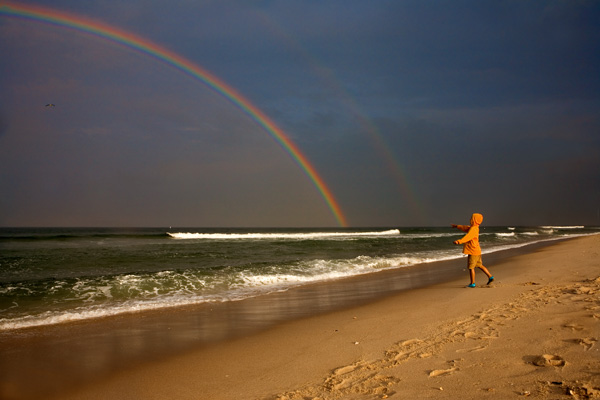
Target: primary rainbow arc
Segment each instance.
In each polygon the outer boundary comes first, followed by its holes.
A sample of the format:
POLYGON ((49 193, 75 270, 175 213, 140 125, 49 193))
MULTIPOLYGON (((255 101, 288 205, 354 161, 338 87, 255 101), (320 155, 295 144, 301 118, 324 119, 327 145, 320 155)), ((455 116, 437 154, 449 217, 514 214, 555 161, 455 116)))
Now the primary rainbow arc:
POLYGON ((234 89, 212 74, 178 54, 139 36, 100 22, 80 16, 57 11, 52 9, 28 5, 20 5, 4 2, 0 4, 0 15, 16 16, 78 30, 98 36, 156 58, 194 78, 199 80, 222 95, 248 115, 267 131, 272 138, 285 150, 300 167, 313 183, 331 211, 338 224, 343 227, 347 227, 347 221, 339 205, 335 199, 331 191, 306 157, 282 130, 267 116, 247 99, 234 89))

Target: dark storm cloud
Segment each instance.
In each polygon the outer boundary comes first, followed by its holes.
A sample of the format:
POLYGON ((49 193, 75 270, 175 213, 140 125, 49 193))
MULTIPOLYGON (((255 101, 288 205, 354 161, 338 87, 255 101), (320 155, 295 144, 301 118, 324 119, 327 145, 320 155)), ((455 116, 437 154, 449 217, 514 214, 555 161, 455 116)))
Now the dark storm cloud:
POLYGON ((0 137, 5 133, 8 128, 8 124, 7 119, 3 114, 1 110, 0 111, 0 137))
MULTIPOLYGON (((489 224, 598 224, 600 201, 600 112, 600 27, 600 5, 594 1, 385 1, 375 2, 353 1, 184 1, 121 3, 58 1, 52 7, 97 19, 150 39, 214 73, 243 94, 283 129, 321 173, 353 225, 442 225, 480 210, 489 224)), ((109 219, 111 224, 158 224, 175 219, 182 225, 331 225, 335 222, 305 175, 263 129, 217 93, 157 61, 88 36, 37 23, 0 19, 3 35, 0 50, 12 57, 1 59, 4 119, 0 118, 0 137, 4 146, 2 192, 15 194, 2 200, 9 214, 1 216, 0 223, 59 224, 88 224, 109 219), (58 205, 44 213, 34 197, 40 191, 58 205), (56 113, 31 113, 32 104, 57 103, 56 113), (79 204, 79 214, 70 217, 59 205, 67 198, 79 204), (33 150, 36 137, 48 151, 33 150), (11 160, 23 169, 7 169, 11 160), (54 165, 46 174, 43 165, 54 165)))

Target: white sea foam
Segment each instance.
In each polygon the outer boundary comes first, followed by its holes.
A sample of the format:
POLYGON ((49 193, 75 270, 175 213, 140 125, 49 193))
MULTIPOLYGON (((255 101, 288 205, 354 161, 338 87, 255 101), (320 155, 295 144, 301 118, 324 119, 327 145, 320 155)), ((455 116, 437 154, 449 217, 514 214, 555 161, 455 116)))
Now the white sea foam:
POLYGON ((457 236, 457 234, 461 234, 461 232, 455 231, 451 232, 447 232, 425 233, 411 233, 403 234, 402 236, 406 238, 415 239, 431 238, 435 238, 448 237, 457 236))
POLYGON ((202 233, 180 232, 173 233, 167 232, 169 236, 175 239, 196 239, 219 240, 252 239, 299 239, 303 240, 316 239, 358 237, 379 236, 400 235, 399 229, 391 229, 391 230, 367 232, 321 232, 299 233, 202 233))
POLYGON ((582 229, 586 227, 584 226, 540 226, 540 228, 547 229, 582 229))
POLYGON ((10 319, 4 318, 0 319, 0 331, 58 324, 62 323, 86 320, 136 312, 173 307, 204 302, 202 301, 193 301, 190 299, 175 299, 140 303, 131 302, 109 307, 93 307, 81 308, 66 312, 48 311, 38 315, 31 315, 10 319))
MULTIPOLYGON (((454 250, 452 253, 440 251, 409 256, 387 257, 378 257, 360 256, 352 259, 330 260, 315 260, 302 262, 295 270, 278 273, 267 273, 240 271, 235 277, 227 276, 208 283, 176 271, 162 271, 150 277, 142 277, 134 275, 125 275, 114 278, 114 286, 121 286, 130 292, 144 292, 143 298, 98 304, 89 304, 67 311, 48 311, 35 315, 0 319, 0 331, 47 325, 105 317, 134 312, 213 302, 237 301, 269 293, 283 291, 310 283, 322 282, 371 273, 378 270, 390 269, 460 257, 454 250), (166 279, 177 282, 177 289, 171 289, 167 295, 159 295, 159 287, 166 279), (143 289, 151 281, 157 280, 156 286, 143 289)), ((81 279, 73 285, 74 292, 84 304, 88 304, 90 299, 111 298, 111 286, 102 283, 96 286, 91 282, 81 279)))
POLYGON ((515 232, 511 232, 509 233, 496 233, 495 235, 499 237, 513 237, 515 236, 515 232))

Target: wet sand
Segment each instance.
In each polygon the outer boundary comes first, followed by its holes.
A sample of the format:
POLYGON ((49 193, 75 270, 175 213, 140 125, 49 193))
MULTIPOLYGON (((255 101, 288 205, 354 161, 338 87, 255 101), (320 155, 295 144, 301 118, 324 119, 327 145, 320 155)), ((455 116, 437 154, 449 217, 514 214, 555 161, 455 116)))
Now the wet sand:
POLYGON ((579 393, 597 390, 600 367, 599 337, 600 235, 558 242, 549 246, 532 246, 516 251, 484 255, 484 262, 498 279, 488 288, 482 273, 477 274, 479 287, 468 290, 464 259, 433 264, 300 288, 249 300, 158 312, 134 314, 92 322, 53 326, 0 336, 0 370, 2 375, 0 397, 17 399, 36 398, 136 399, 199 399, 474 398, 515 396, 515 394, 559 397, 570 390, 579 393))

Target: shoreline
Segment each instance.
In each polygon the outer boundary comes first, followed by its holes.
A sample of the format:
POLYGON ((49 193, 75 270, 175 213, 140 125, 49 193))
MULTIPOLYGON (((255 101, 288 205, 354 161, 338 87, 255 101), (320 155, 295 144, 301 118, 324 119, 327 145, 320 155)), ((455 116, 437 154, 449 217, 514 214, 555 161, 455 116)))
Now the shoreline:
MULTIPOLYGON (((21 330, 29 330, 44 329, 59 325, 92 323, 105 320, 143 313, 149 314, 183 310, 192 310, 207 306, 211 307, 221 303, 246 301, 287 292, 315 286, 326 285, 349 282, 353 280, 363 280, 387 273, 391 276, 417 268, 421 269, 456 262, 465 257, 457 251, 458 255, 454 258, 422 262, 414 264, 382 269, 364 273, 342 277, 315 281, 286 287, 268 292, 260 292, 250 296, 237 299, 206 301, 194 303, 184 303, 177 305, 168 305, 135 309, 124 311, 91 314, 91 316, 76 318, 64 318, 60 315, 49 317, 47 321, 29 323, 0 329, 0 335, 7 334, 21 330)), ((482 255, 487 259, 503 258, 510 254, 518 254, 542 246, 552 245, 553 242, 566 240, 589 235, 585 234, 580 236, 551 238, 535 242, 525 243, 513 247, 492 249, 482 255)), ((411 289, 407 287, 401 289, 411 289)), ((14 324, 10 322, 6 324, 14 324)))
MULTIPOLYGON (((257 277, 257 282, 241 288, 220 292, 207 291, 199 297, 189 296, 182 298, 172 297, 145 299, 121 302, 108 303, 99 307, 79 307, 72 309, 65 309, 61 311, 57 308, 47 312, 35 311, 30 315, 25 307, 19 314, 20 307, 16 307, 17 312, 8 314, 0 323, 0 334, 20 329, 41 328, 59 324, 95 321, 107 318, 140 313, 164 312, 170 310, 184 309, 188 307, 200 307, 204 304, 213 304, 232 301, 237 302, 278 292, 283 292, 306 286, 317 284, 328 284, 335 281, 356 278, 360 279, 387 270, 393 274, 416 266, 420 268, 431 263, 458 260, 463 255, 455 249, 443 251, 439 254, 426 252, 421 254, 408 251, 406 259, 393 260, 389 265, 384 258, 380 263, 362 264, 360 258, 350 264, 360 265, 364 268, 344 270, 338 275, 335 270, 328 276, 327 271, 322 275, 313 276, 309 275, 308 280, 288 281, 285 277, 276 282, 268 281, 266 286, 261 285, 261 276, 257 277)), ((591 233, 580 233, 566 237, 560 236, 522 243, 503 244, 502 240, 486 247, 484 255, 488 257, 498 252, 504 254, 508 251, 517 250, 526 247, 551 244, 552 242, 587 235, 591 233)), ((82 283, 82 288, 102 292, 112 285, 123 286, 121 281, 107 282, 102 286, 96 282, 88 281, 82 283)), ((39 289, 25 286, 20 288, 23 292, 38 293, 39 289)), ((514 235, 514 233, 493 233, 487 233, 496 236, 514 235)), ((68 304, 71 299, 65 293, 63 301, 68 304)), ((187 283, 184 278, 182 285, 193 283, 193 279, 187 283)), ((134 286, 130 290, 145 290, 134 286)), ((71 293, 76 299, 80 293, 71 293)), ((20 304, 20 298, 13 299, 20 304)), ((162 280, 156 284, 166 284, 162 280)), ((46 280, 61 279, 53 277, 46 280)), ((25 277, 25 282, 31 280, 25 277)), ((67 290, 70 289, 67 282, 67 290)), ((55 288, 47 288, 51 291, 55 288)))
MULTIPOLYGON (((213 339, 205 337, 205 345, 199 345, 196 336, 194 345, 167 343, 165 354, 159 353, 135 362, 125 362, 117 357, 112 369, 94 371, 94 365, 111 354, 132 350, 123 335, 119 340, 111 340, 110 349, 98 343, 82 343, 78 349, 90 353, 85 365, 97 376, 92 379, 81 376, 74 379, 58 379, 50 373, 45 379, 54 381, 54 385, 47 386, 45 393, 19 393, 16 376, 5 377, 0 393, 6 398, 40 398, 56 392, 58 398, 69 398, 66 393, 74 389, 74 397, 99 398, 169 398, 168 390, 175 390, 178 398, 272 398, 277 393, 297 389, 309 382, 317 382, 341 366, 380 356, 382 349, 391 349, 398 340, 407 339, 416 326, 432 322, 420 321, 417 314, 437 305, 440 309, 434 320, 451 318, 473 309, 473 304, 460 310, 453 307, 454 297, 472 296, 486 287, 462 290, 467 279, 463 258, 412 268, 419 276, 400 270, 378 272, 375 280, 361 276, 339 281, 322 283, 247 300, 248 328, 242 335, 213 339), (299 299, 312 299, 333 307, 328 310, 319 310, 298 304, 299 299), (391 321, 411 321, 401 336, 396 336, 390 331, 391 321), (265 316, 278 313, 287 314, 285 318, 261 325, 265 316), (181 381, 193 370, 197 382, 187 386, 181 381), (305 310, 305 314, 289 315, 288 305, 305 310), (398 303, 418 305, 420 311, 398 308, 398 303), (151 390, 140 382, 154 382, 155 378, 162 385, 151 390), (403 275, 400 284, 389 278, 395 275, 403 275), (382 283, 389 283, 388 293, 381 293, 382 283), (235 392, 240 388, 253 389, 242 394, 235 392), (268 374, 277 370, 276 365, 282 369, 282 373, 268 374), (449 295, 451 302, 443 299, 444 294, 449 295), (411 281, 420 284, 410 289, 411 281), (398 288, 402 284, 408 284, 407 288, 398 288), (380 333, 379 326, 386 328, 380 333), (342 302, 335 306, 336 299, 342 302)), ((531 273, 531 266, 519 269, 511 265, 516 259, 521 265, 529 258, 588 241, 598 243, 599 235, 527 246, 523 249, 484 254, 484 260, 498 281, 492 290, 485 290, 485 297, 475 306, 482 306, 490 301, 504 299, 505 292, 517 293, 523 290, 523 286, 514 287, 510 281, 531 273)), ((125 330, 139 328, 123 322, 137 320, 142 324, 154 326, 156 321, 169 321, 171 336, 190 334, 173 322, 173 314, 183 314, 179 310, 175 312, 111 317, 95 324, 107 329, 125 330)), ((63 324, 55 329, 44 328, 33 334, 26 332, 16 343, 18 348, 38 349, 61 331, 74 339, 83 333, 90 334, 89 323, 72 323, 67 330, 63 324)), ((61 352, 47 349, 41 356, 42 366, 51 364, 61 352)), ((155 338, 145 338, 155 343, 165 340, 166 336, 157 331, 155 338)), ((10 357, 5 357, 3 369, 9 366, 10 357)), ((484 278, 478 273, 478 282, 484 278)), ((103 336, 99 333, 89 338, 103 336)))

